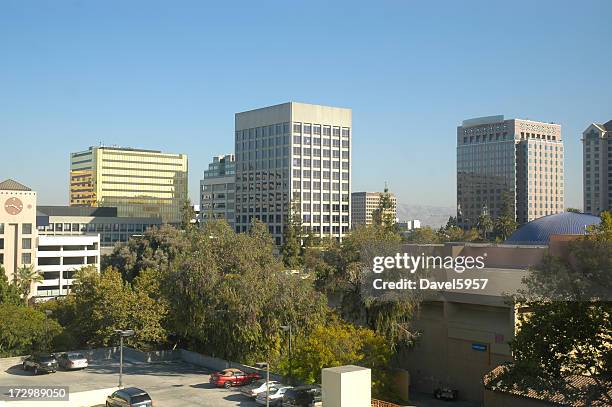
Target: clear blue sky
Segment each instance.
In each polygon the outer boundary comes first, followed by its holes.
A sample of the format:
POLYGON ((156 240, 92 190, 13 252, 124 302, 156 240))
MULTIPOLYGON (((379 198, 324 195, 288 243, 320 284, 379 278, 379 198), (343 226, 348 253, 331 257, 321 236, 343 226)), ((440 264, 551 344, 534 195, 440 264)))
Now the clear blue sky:
POLYGON ((67 204, 69 153, 102 143, 188 153, 190 161, 190 196, 197 200, 198 181, 211 156, 233 151, 233 113, 292 100, 353 108, 353 190, 380 190, 386 180, 403 203, 455 206, 455 127, 465 118, 495 114, 561 123, 566 147, 566 205, 582 208, 580 133, 592 122, 612 120, 612 2, 608 1, 377 1, 250 1, 246 2, 158 1, 0 0, 0 178, 14 178, 37 190, 42 204, 67 204))

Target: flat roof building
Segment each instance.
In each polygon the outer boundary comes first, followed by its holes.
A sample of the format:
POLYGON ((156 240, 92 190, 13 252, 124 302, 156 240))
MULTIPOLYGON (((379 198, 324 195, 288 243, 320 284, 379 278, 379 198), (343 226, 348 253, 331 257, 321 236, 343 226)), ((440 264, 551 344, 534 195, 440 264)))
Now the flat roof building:
POLYGON ((592 123, 583 133, 582 141, 583 145, 583 188, 584 212, 596 215, 603 211, 612 210, 612 119, 604 124, 592 123))
MULTIPOLYGON (((373 223, 373 212, 379 209, 383 192, 353 192, 351 195, 351 219, 353 228, 359 225, 369 225, 373 223)), ((392 208, 384 211, 389 215, 397 222, 397 199, 393 193, 389 193, 389 197, 391 201, 392 208)))
POLYGON ((501 115, 465 120, 457 129, 457 215, 459 224, 464 227, 472 227, 476 225, 479 217, 486 212, 493 218, 499 217, 505 196, 508 197, 517 221, 521 224, 540 217, 564 211, 563 145, 560 125, 523 119, 506 119, 501 115))
POLYGON ((117 207, 119 217, 148 217, 161 218, 163 223, 179 224, 181 209, 188 198, 187 191, 188 160, 185 154, 164 153, 160 151, 117 147, 101 146, 70 154, 70 206, 117 207))
POLYGON ((292 102, 239 113, 235 117, 236 189, 236 230, 240 232, 247 231, 253 219, 258 219, 267 224, 278 246, 282 244, 283 232, 290 215, 301 217, 304 229, 317 236, 339 239, 349 230, 350 222, 352 109, 292 102))
POLYGON ((208 170, 204 171, 203 179, 200 182, 200 219, 204 222, 211 219, 225 219, 232 228, 235 229, 235 157, 232 153, 213 157, 213 161, 209 163, 208 170))
POLYGON ((37 224, 38 234, 42 236, 80 236, 85 235, 100 236, 99 242, 104 251, 109 251, 118 243, 126 243, 130 237, 141 235, 148 229, 154 227, 159 227, 162 223, 161 218, 145 217, 119 217, 117 208, 111 207, 83 207, 61 206, 37 206, 37 224))

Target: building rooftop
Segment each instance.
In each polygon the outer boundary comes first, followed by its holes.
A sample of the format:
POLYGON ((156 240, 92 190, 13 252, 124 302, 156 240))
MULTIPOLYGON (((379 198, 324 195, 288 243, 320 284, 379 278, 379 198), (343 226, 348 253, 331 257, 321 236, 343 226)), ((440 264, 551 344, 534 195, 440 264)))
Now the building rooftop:
POLYGON ((38 206, 37 208, 37 212, 49 216, 71 216, 94 217, 117 217, 117 207, 91 207, 69 206, 38 206))
POLYGON ((0 190, 5 190, 24 191, 30 191, 32 190, 28 187, 14 180, 10 179, 6 179, 5 181, 1 182, 0 183, 0 190))
POLYGON ((572 212, 565 212, 546 216, 534 220, 525 224, 515 231, 505 242, 507 244, 530 245, 548 245, 551 235, 584 235, 590 225, 596 225, 600 223, 600 218, 592 215, 572 212))

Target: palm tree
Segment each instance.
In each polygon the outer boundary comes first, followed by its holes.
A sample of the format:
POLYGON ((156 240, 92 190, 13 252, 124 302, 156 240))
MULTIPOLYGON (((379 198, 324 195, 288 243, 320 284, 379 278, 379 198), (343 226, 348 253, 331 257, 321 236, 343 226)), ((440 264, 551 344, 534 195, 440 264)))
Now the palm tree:
POLYGON ((24 301, 27 305, 28 298, 31 290, 31 285, 34 283, 40 283, 45 279, 39 271, 35 270, 34 265, 23 265, 17 269, 14 278, 15 278, 15 282, 19 288, 21 293, 24 301))

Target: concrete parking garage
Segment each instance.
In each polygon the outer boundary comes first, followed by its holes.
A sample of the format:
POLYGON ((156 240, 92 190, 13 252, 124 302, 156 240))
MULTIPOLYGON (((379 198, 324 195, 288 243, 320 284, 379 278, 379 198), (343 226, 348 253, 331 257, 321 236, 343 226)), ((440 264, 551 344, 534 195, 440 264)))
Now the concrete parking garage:
MULTIPOLYGON (((218 389, 209 384, 210 370, 180 361, 171 361, 151 363, 137 363, 124 361, 124 373, 123 382, 126 387, 134 386, 146 390, 151 396, 157 406, 170 407, 198 406, 209 407, 223 407, 228 406, 251 407, 256 405, 253 401, 241 395, 237 389, 218 389)), ((68 386, 70 393, 74 393, 115 387, 118 383, 119 364, 115 359, 93 361, 89 367, 81 371, 65 371, 61 370, 55 373, 34 376, 31 372, 24 371, 19 363, 0 371, 0 386, 68 386)))

